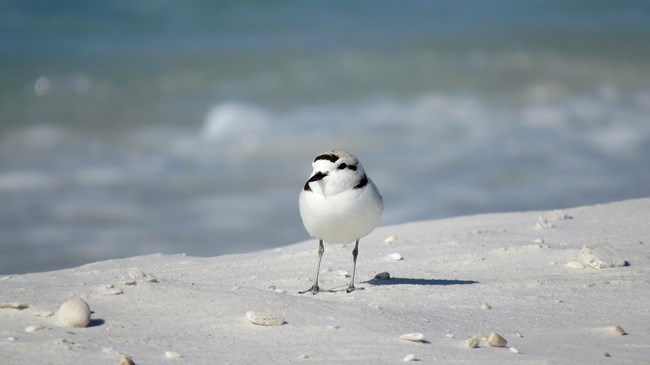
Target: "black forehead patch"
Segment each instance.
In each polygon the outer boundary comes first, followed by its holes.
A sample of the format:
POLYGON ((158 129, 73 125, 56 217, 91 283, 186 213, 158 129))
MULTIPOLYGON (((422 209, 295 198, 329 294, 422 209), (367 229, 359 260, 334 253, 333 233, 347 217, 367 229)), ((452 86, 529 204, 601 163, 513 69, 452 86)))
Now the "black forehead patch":
POLYGON ((315 162, 319 160, 327 160, 333 163, 337 161, 340 158, 334 154, 328 153, 324 153, 326 154, 322 154, 316 157, 314 161, 315 162))

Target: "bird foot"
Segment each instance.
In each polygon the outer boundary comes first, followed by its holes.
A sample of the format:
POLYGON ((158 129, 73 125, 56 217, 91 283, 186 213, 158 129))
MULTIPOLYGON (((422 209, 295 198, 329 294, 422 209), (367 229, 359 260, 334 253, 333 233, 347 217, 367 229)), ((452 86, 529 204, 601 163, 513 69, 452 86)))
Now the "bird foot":
POLYGON ((316 294, 320 292, 335 292, 332 290, 324 290, 320 288, 317 284, 315 284, 310 288, 308 289, 303 291, 299 291, 299 294, 303 294, 309 292, 310 292, 315 295, 316 294))
POLYGON ((355 286, 351 285, 345 290, 345 292, 350 293, 356 290, 364 290, 366 289, 362 287, 356 288, 355 286))

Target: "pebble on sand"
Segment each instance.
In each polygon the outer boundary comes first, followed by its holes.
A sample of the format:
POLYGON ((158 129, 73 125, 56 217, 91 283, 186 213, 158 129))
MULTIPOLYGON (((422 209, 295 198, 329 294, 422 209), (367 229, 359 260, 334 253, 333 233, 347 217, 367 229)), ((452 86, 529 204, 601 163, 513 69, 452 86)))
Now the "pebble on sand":
POLYGON ((619 325, 614 328, 615 333, 620 336, 628 335, 627 334, 627 332, 619 325))
POLYGON ((86 327, 90 324, 91 318, 91 312, 89 306, 84 300, 78 298, 64 302, 60 307, 58 313, 59 322, 65 327, 72 327, 81 328, 86 327))
POLYGON ((504 338, 499 334, 495 332, 491 332, 493 333, 490 333, 487 339, 487 343, 492 347, 505 347, 507 344, 507 340, 504 338))
POLYGON ((389 280, 390 278, 390 274, 387 272, 382 272, 375 275, 374 278, 378 280, 389 280))

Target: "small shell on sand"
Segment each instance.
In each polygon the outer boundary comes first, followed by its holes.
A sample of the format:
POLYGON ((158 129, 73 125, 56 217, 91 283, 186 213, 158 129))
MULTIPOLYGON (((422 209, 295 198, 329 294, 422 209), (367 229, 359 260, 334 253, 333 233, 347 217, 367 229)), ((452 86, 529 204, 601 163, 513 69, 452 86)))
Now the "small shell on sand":
POLYGON ((409 334, 404 334, 400 336, 400 339, 403 340, 415 342, 422 342, 424 339, 424 335, 421 333, 407 333, 409 334))
POLYGON ((284 324, 285 322, 282 316, 278 314, 268 312, 248 311, 245 315, 248 320, 252 323, 257 325, 266 326, 276 326, 284 324))
POLYGON ((584 269, 585 267, 585 266, 582 262, 575 260, 570 260, 566 265, 566 267, 576 269, 584 269))
POLYGON ((493 332, 491 333, 490 333, 487 339, 487 343, 492 347, 505 347, 507 344, 507 340, 497 333, 493 332))
POLYGON ((536 228, 539 230, 548 229, 554 228, 554 225, 551 223, 545 218, 541 216, 539 216, 536 224, 536 228))
POLYGON ((44 329, 45 327, 41 325, 31 325, 25 328, 25 332, 30 333, 31 333, 44 329))
POLYGON ((519 354, 520 352, 517 348, 513 347, 511 347, 510 346, 509 351, 516 354, 519 354))
POLYGON ((0 309, 13 309, 22 310, 30 307, 29 306, 28 304, 20 303, 0 303, 0 309))
POLYGON ((407 362, 416 361, 417 359, 415 355, 416 354, 408 354, 403 358, 403 362, 407 362))
POLYGON ((135 364, 131 358, 131 357, 127 355, 123 355, 120 360, 119 365, 135 365, 135 364))
POLYGON ((622 336, 627 335, 626 331, 619 325, 614 328, 615 333, 620 336, 622 336))
POLYGON ((376 274, 374 278, 378 280, 389 280, 390 278, 390 274, 387 272, 383 272, 376 274))
POLYGON ((587 265, 593 268, 601 269, 602 268, 625 266, 627 261, 612 247, 606 244, 602 244, 589 247, 586 246, 582 248, 581 253, 587 265))
POLYGON ((395 235, 392 235, 388 237, 383 241, 386 243, 391 243, 397 240, 399 238, 395 235))
POLYGON ((165 355, 166 358, 171 359, 181 358, 182 356, 180 353, 172 351, 166 351, 164 355, 165 355))
POLYGON ((65 327, 75 327, 80 328, 87 327, 90 323, 91 312, 89 306, 84 300, 77 298, 64 302, 60 307, 58 313, 59 322, 65 327))
POLYGON ((398 253, 392 253, 388 255, 387 254, 386 259, 389 261, 399 261, 403 260, 403 257, 398 253))
POLYGON ((128 273, 129 278, 134 279, 141 279, 147 277, 147 274, 141 270, 137 268, 133 268, 129 270, 128 273))
POLYGON ((477 348, 479 347, 480 337, 475 335, 467 340, 467 346, 470 348, 477 348))

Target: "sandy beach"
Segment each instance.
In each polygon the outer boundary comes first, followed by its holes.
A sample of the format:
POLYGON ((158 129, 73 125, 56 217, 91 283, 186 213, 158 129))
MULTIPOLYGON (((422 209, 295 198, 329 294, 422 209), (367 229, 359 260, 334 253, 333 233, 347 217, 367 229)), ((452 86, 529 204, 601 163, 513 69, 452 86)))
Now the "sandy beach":
POLYGON ((253 363, 392 364, 415 360, 425 363, 464 364, 643 364, 650 358, 650 345, 646 338, 650 331, 650 199, 638 199, 607 204, 551 211, 488 214, 381 227, 360 241, 356 292, 345 293, 352 267, 350 245, 326 245, 320 278, 322 288, 338 290, 333 293, 297 294, 310 286, 317 257, 317 240, 309 240, 272 250, 207 258, 158 254, 99 262, 60 271, 0 276, 0 364, 118 364, 124 354, 138 364, 249 364, 253 363), (92 320, 88 328, 63 328, 56 313, 62 302, 75 298, 85 299, 92 311, 92 320), (582 247, 595 248, 591 253, 622 257, 625 266, 592 269, 582 247), (508 341, 505 347, 490 347, 483 337, 495 331, 508 341), (252 318, 271 319, 270 326, 254 325, 245 314, 252 318), (474 337, 479 347, 469 348, 468 339, 474 337), (409 333, 414 341, 399 339, 409 333))

